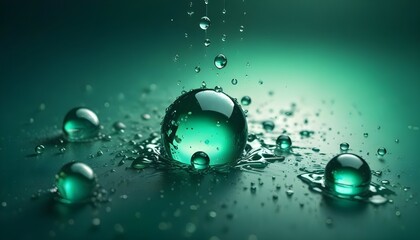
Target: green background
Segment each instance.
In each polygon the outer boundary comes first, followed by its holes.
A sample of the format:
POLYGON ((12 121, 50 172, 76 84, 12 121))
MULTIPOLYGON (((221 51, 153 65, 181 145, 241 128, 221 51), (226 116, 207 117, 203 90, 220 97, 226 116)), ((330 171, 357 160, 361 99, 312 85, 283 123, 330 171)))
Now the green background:
POLYGON ((416 1, 293 1, 209 0, 208 15, 212 23, 206 34, 212 43, 208 48, 204 47, 205 32, 198 27, 199 19, 206 13, 204 1, 175 1, 6 1, 1 3, 0 36, 0 108, 2 119, 0 130, 0 203, 1 239, 93 238, 98 239, 128 238, 157 239, 181 238, 200 239, 300 239, 308 238, 341 239, 416 239, 419 219, 418 192, 420 187, 417 175, 420 165, 418 160, 420 67, 420 13, 420 4, 416 1), (132 139, 135 133, 148 134, 159 129, 164 110, 182 91, 201 86, 203 80, 209 88, 219 85, 231 96, 238 98, 248 94, 252 99, 248 116, 249 132, 262 132, 259 121, 271 119, 277 124, 274 132, 265 135, 266 142, 274 141, 284 128, 289 132, 295 146, 301 147, 302 160, 290 156, 282 163, 273 163, 261 171, 235 171, 227 175, 208 175, 200 177, 181 172, 147 169, 140 172, 125 169, 130 165, 119 166, 114 153, 127 148, 124 139, 132 139), (382 177, 373 177, 373 181, 389 180, 396 194, 390 197, 394 202, 382 206, 329 199, 310 191, 296 176, 302 172, 298 168, 324 164, 338 153, 340 142, 349 142, 351 151, 363 156, 373 170, 382 170, 382 177), (55 173, 66 163, 73 160, 81 161, 90 165, 97 174, 99 183, 107 190, 116 189, 111 202, 95 207, 88 205, 73 207, 56 204, 47 193, 33 201, 30 197, 40 189, 44 191, 52 187, 55 173), (63 119, 68 110, 81 105, 90 107, 97 113, 104 126, 104 132, 111 132, 114 121, 123 121, 128 128, 124 136, 115 135, 110 143, 63 144, 67 151, 60 155, 57 144, 63 119), (228 66, 220 71, 213 66, 213 59, 220 52, 228 57, 228 66), (47 146, 45 154, 33 156, 35 146, 41 143, 47 146), (374 156, 378 147, 387 147, 388 153, 382 160, 374 156), (302 130, 315 130, 314 137, 301 139, 298 133, 302 130), (287 117, 280 110, 289 110, 293 102, 298 108, 293 116, 287 117), (249 189, 251 181, 257 184, 257 192, 253 195, 249 189), (102 219, 99 227, 92 227, 92 218, 102 219), (293 197, 287 197, 285 192, 289 187, 295 191, 293 197), (145 112, 153 116, 148 122, 140 117, 145 112), (99 149, 105 151, 103 156, 91 158, 99 149), (325 156, 309 150, 317 146, 325 156), (208 217, 210 210, 218 213, 214 219, 208 217), (200 73, 193 72, 196 65, 201 67, 200 73), (237 86, 230 83, 232 78, 238 79, 237 86), (227 34, 226 41, 222 41, 222 34, 227 34), (227 14, 221 14, 225 4, 227 14), (45 103, 45 111, 38 107, 45 103))

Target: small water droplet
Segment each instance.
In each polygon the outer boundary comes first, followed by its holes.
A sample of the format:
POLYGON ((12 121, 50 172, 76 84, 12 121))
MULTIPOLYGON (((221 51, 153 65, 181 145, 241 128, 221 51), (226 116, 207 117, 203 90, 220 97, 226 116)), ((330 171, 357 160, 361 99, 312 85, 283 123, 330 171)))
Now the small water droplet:
POLYGON ((366 139, 369 135, 366 131, 363 135, 366 139))
POLYGON ((226 41, 227 37, 227 35, 226 34, 222 34, 222 39, 221 39, 224 43, 226 41))
POLYGON ((219 69, 220 69, 224 68, 227 64, 227 60, 226 56, 222 54, 218 54, 215 58, 214 61, 214 65, 219 69))
POLYGON ((285 151, 289 150, 292 144, 292 142, 289 136, 282 134, 277 138, 276 143, 277 146, 280 150, 285 151))
POLYGON ((119 131, 124 130, 126 129, 126 125, 122 122, 118 121, 113 124, 113 129, 114 127, 115 131, 119 131))
POLYGON ((242 96, 241 103, 242 105, 247 106, 251 103, 251 98, 248 96, 244 96, 243 98, 242 96))
POLYGON ((237 85, 238 81, 236 78, 233 78, 231 81, 232 85, 237 85))
POLYGON ((218 86, 214 86, 216 87, 214 88, 216 92, 223 92, 223 88, 222 87, 217 85, 218 86))
POLYGON ((45 146, 41 144, 39 146, 38 144, 35 148, 35 153, 40 154, 42 154, 44 152, 45 148, 45 146))
POLYGON ((347 151, 348 150, 350 145, 346 142, 344 142, 340 144, 340 147, 341 151, 347 151))
POLYGON ((243 32, 244 30, 244 26, 242 24, 239 29, 240 32, 243 32))
POLYGON ((211 23, 210 19, 206 16, 203 16, 200 20, 200 21, 199 25, 201 29, 206 30, 208 29, 211 23))
POLYGON ((199 152, 194 153, 191 158, 191 166, 196 170, 200 171, 208 169, 210 164, 210 159, 206 153, 201 151, 197 151, 199 152))
POLYGON ((268 132, 274 131, 273 130, 275 126, 274 122, 270 120, 266 120, 268 121, 263 121, 262 124, 264 130, 268 132))
POLYGON ((64 135, 68 141, 72 141, 72 142, 92 140, 94 138, 98 136, 100 128, 99 120, 96 114, 89 109, 80 107, 79 108, 75 108, 69 111, 66 115, 63 122, 63 129, 64 135))
POLYGON ((385 156, 387 152, 386 148, 382 147, 380 148, 378 148, 377 153, 379 156, 385 156))
POLYGON ((204 42, 204 46, 206 47, 210 46, 211 42, 210 39, 205 39, 204 42))
POLYGON ((196 66, 194 69, 195 72, 198 73, 202 70, 201 69, 200 66, 196 66))

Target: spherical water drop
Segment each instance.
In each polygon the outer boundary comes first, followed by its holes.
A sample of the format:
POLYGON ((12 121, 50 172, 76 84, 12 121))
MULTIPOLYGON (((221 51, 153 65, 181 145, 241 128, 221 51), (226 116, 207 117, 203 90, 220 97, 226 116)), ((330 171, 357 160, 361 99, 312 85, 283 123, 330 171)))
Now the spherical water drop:
POLYGON ((196 73, 199 73, 201 70, 200 66, 196 66, 194 70, 196 73))
POLYGON ((55 176, 56 181, 56 185, 60 201, 66 203, 79 203, 87 201, 91 198, 95 189, 96 185, 96 177, 93 171, 90 167, 83 163, 79 162, 71 162, 63 166, 59 172, 55 176))
POLYGON ((292 142, 289 136, 281 134, 278 138, 277 137, 276 144, 277 146, 280 150, 285 151, 291 148, 292 142))
POLYGON ((243 98, 242 96, 241 103, 242 105, 247 106, 251 103, 251 98, 248 96, 244 96, 243 98))
POLYGON ((225 42, 227 37, 227 35, 226 34, 222 34, 222 41, 225 42))
POLYGON ((204 44, 205 47, 208 47, 211 43, 210 39, 205 39, 204 44))
POLYGON ((220 69, 224 68, 227 64, 227 59, 225 55, 221 54, 220 54, 216 56, 214 60, 214 65, 219 69, 220 69))
POLYGON ((329 161, 325 169, 324 177, 326 186, 333 191, 339 194, 348 195, 356 195, 361 194, 368 190, 370 185, 371 177, 371 171, 369 166, 366 161, 359 156, 353 154, 345 153, 336 156, 329 161))
POLYGON ((382 147, 380 148, 378 148, 377 153, 379 156, 383 156, 386 155, 387 151, 386 148, 382 147))
POLYGON ((366 131, 363 135, 366 139, 369 135, 366 131))
POLYGON ((210 164, 210 159, 206 153, 201 151, 197 151, 199 152, 194 153, 191 158, 191 164, 194 169, 199 171, 204 170, 208 168, 210 164))
POLYGON ((225 8, 222 10, 222 14, 226 14, 226 12, 227 12, 225 8))
POLYGON ((273 130, 275 126, 274 122, 269 120, 267 121, 263 121, 262 124, 264 130, 268 132, 274 131, 273 130))
POLYGON ((39 146, 38 144, 35 148, 35 153, 38 154, 42 154, 44 152, 45 148, 45 146, 41 144, 39 146))
POLYGON ((348 150, 350 145, 346 142, 344 142, 340 144, 340 149, 343 151, 347 151, 348 150))
POLYGON ((242 110, 238 104, 230 97, 224 93, 209 89, 195 89, 181 96, 170 106, 164 118, 161 130, 163 145, 165 151, 168 157, 185 164, 191 164, 191 156, 198 151, 202 151, 206 153, 211 160, 210 165, 218 165, 236 162, 238 158, 242 153, 245 146, 247 135, 247 126, 246 119, 242 110), (218 121, 221 126, 216 126, 218 121))
POLYGON ((203 16, 205 17, 202 17, 199 24, 200 28, 204 30, 208 29, 208 26, 209 28, 211 22, 209 18, 207 16, 203 16))
POLYGON ((215 86, 214 90, 217 92, 223 92, 223 88, 220 86, 215 86))
POLYGON ((80 108, 75 108, 69 111, 66 115, 63 122, 63 131, 65 136, 67 140, 75 142, 80 141, 84 141, 91 140, 98 136, 100 128, 99 120, 96 114, 92 111, 86 108, 78 107, 80 108))
POLYGON ((234 78, 234 79, 231 80, 232 85, 237 85, 238 81, 238 80, 234 78))
POLYGON ((243 32, 244 30, 244 26, 242 24, 239 29, 240 32, 243 32))

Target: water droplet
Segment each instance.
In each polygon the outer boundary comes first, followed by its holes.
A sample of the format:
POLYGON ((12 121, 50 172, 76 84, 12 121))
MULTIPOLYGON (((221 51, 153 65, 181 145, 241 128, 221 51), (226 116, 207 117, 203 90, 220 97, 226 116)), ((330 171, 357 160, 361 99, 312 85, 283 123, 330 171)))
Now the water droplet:
POLYGON ((55 177, 56 181, 57 192, 59 196, 59 201, 66 203, 79 203, 87 201, 91 198, 95 189, 96 185, 96 177, 93 171, 90 167, 83 163, 79 162, 72 162, 64 165, 56 175, 55 177))
POLYGON ((242 24, 239 29, 240 32, 243 32, 244 30, 244 26, 242 24))
POLYGON ((224 43, 226 41, 227 37, 227 35, 226 34, 222 34, 222 39, 221 39, 224 43))
POLYGON ((377 153, 379 156, 383 156, 386 155, 387 151, 386 148, 382 147, 380 148, 378 148, 377 153))
POLYGON ((268 132, 274 131, 273 130, 275 126, 274 122, 270 120, 266 120, 268 121, 263 121, 262 124, 264 130, 268 132))
POLYGON ((276 143, 277 147, 281 150, 284 151, 289 150, 292 144, 292 142, 289 136, 285 135, 281 135, 277 138, 276 143))
POLYGON ((211 23, 210 19, 206 16, 205 16, 203 17, 202 17, 199 24, 200 28, 204 30, 208 29, 208 27, 209 27, 211 23))
POLYGON ((215 86, 214 90, 217 92, 223 92, 223 88, 222 87, 217 85, 218 86, 215 86))
POLYGON ((202 70, 201 69, 200 66, 196 66, 194 69, 195 72, 198 73, 202 70))
POLYGON ((141 118, 144 120, 150 120, 151 119, 151 115, 146 113, 142 114, 141 118))
POLYGON ((227 12, 225 8, 222 10, 222 14, 226 14, 226 12, 227 12))
POLYGON ((234 78, 234 79, 231 80, 232 85, 237 85, 238 81, 238 80, 234 78))
POLYGON ((214 65, 219 69, 220 69, 224 68, 227 64, 227 59, 224 54, 220 54, 216 56, 214 60, 214 65))
POLYGON ((395 143, 399 143, 401 141, 399 139, 395 139, 395 143))
POLYGON ((346 142, 344 142, 340 144, 340 149, 343 151, 347 151, 348 150, 350 145, 346 142))
POLYGON ((294 194, 294 191, 291 189, 287 189, 289 190, 286 190, 286 194, 289 198, 290 197, 294 194))
POLYGON ((247 135, 247 126, 246 119, 242 110, 238 104, 230 97, 224 93, 209 89, 195 89, 179 97, 168 109, 163 121, 161 131, 164 149, 167 156, 182 163, 190 165, 191 161, 191 156, 198 151, 202 151, 206 153, 211 160, 210 165, 217 165, 235 162, 242 153, 245 146, 247 135), (217 121, 224 124, 217 126, 217 121), (176 141, 176 139, 181 139, 181 141, 176 141))
POLYGON ((113 128, 117 131, 125 130, 126 129, 126 125, 122 122, 118 121, 113 124, 113 128))
POLYGON ((264 82, 261 80, 260 79, 258 83, 260 84, 258 85, 263 85, 264 82))
POLYGON ((248 96, 244 96, 243 98, 242 96, 241 103, 242 105, 247 106, 251 103, 251 98, 248 96))
POLYGON ((41 144, 39 146, 38 144, 35 148, 35 153, 40 154, 42 154, 44 152, 45 148, 45 146, 41 144))
POLYGON ((68 141, 78 142, 76 141, 84 141, 91 140, 98 136, 100 128, 99 120, 96 114, 92 110, 85 108, 79 107, 71 110, 67 113, 64 119, 63 124, 63 129, 64 135, 68 141))
POLYGON ((366 139, 367 138, 369 134, 368 133, 364 133, 363 135, 366 139))
POLYGON ((366 161, 359 156, 353 154, 345 153, 336 156, 329 161, 325 169, 324 177, 326 186, 336 193, 346 195, 355 195, 360 194, 368 190, 370 184, 371 178, 371 171, 366 161))
POLYGON ((211 43, 210 39, 205 39, 204 44, 205 47, 208 47, 211 43))
POLYGON ((194 153, 191 158, 191 165, 195 170, 199 170, 199 171, 208 169, 210 164, 210 159, 206 153, 201 151, 197 151, 199 152, 194 153))

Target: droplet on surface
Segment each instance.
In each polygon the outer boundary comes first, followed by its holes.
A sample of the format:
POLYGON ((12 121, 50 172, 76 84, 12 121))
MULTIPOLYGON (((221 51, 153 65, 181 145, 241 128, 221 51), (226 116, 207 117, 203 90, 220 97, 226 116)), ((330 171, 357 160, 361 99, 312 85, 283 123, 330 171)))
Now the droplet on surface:
POLYGON ((38 144, 35 148, 35 153, 38 154, 42 154, 44 152, 45 148, 45 146, 41 144, 39 146, 38 144))
POLYGON ((64 119, 63 124, 63 129, 64 135, 68 141, 76 142, 81 141, 86 141, 91 140, 98 136, 100 128, 99 120, 97 116, 94 112, 89 109, 81 107, 79 107, 71 110, 67 113, 64 119))
POLYGON ((251 103, 251 98, 248 96, 244 96, 243 98, 242 96, 241 103, 242 105, 247 106, 251 103))
POLYGON ((270 120, 266 120, 268 121, 263 121, 262 124, 264 130, 268 132, 274 131, 273 130, 275 126, 274 122, 270 120))
POLYGON ((199 25, 201 29, 206 30, 208 29, 211 23, 210 19, 206 16, 203 16, 200 20, 200 21, 199 25))
POLYGON ((366 139, 369 135, 366 131, 363 135, 366 139))
POLYGON ((386 148, 382 147, 380 148, 378 148, 377 153, 379 156, 383 156, 386 155, 387 151, 386 148))
POLYGON ((122 122, 118 121, 113 124, 113 128, 117 131, 120 131, 126 129, 126 125, 122 122))
POLYGON ((226 56, 222 54, 218 54, 215 58, 214 61, 214 65, 219 69, 220 69, 224 68, 227 64, 227 60, 226 56))
POLYGON ((201 69, 200 66, 196 66, 194 69, 195 72, 198 73, 202 70, 201 69))
POLYGON ((56 175, 55 178, 57 190, 59 197, 58 201, 65 203, 71 204, 76 203, 80 203, 88 201, 92 196, 96 186, 96 177, 92 169, 87 165, 83 163, 79 162, 72 162, 64 165, 56 175))
POLYGON ((205 39, 204 44, 205 48, 206 47, 210 46, 211 42, 210 39, 205 39))
POLYGON ((233 78, 231 81, 232 85, 237 85, 238 81, 236 78, 233 78))
POLYGON ((349 195, 357 195, 362 193, 368 190, 370 184, 371 178, 371 171, 369 166, 366 161, 359 156, 353 154, 345 153, 336 156, 329 161, 325 169, 324 178, 325 176, 325 185, 338 194, 349 195))
POLYGON ((279 136, 276 141, 276 144, 279 149, 283 151, 289 150, 292 144, 292 142, 289 136, 283 134, 279 136))
POLYGON ((191 165, 195 170, 199 170, 200 171, 208 169, 210 165, 210 159, 208 155, 205 152, 199 151, 195 153, 194 153, 191 158, 191 165))
POLYGON ((203 151, 208 155, 211 160, 210 165, 219 165, 229 163, 235 163, 241 155, 245 147, 247 136, 247 123, 243 112, 239 105, 230 97, 222 92, 218 92, 212 89, 195 89, 179 97, 174 103, 169 106, 163 121, 161 131, 163 147, 168 157, 179 162, 190 165, 191 163, 191 156, 198 151, 203 151), (216 125, 219 121, 220 126, 216 125))
POLYGON ((340 149, 343 151, 347 151, 348 150, 350 145, 346 142, 344 142, 340 144, 340 149))

